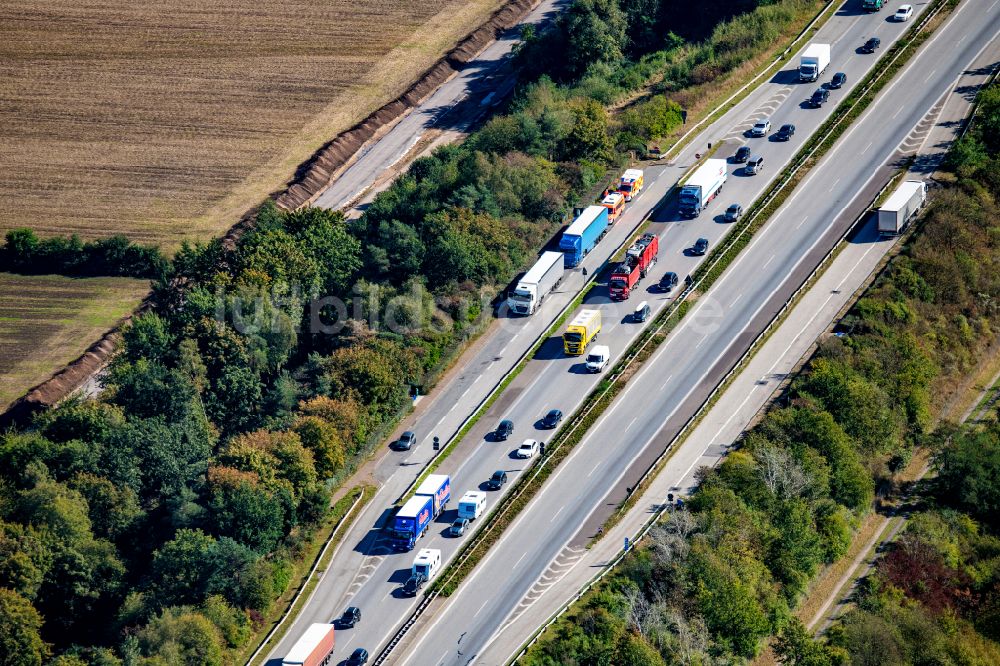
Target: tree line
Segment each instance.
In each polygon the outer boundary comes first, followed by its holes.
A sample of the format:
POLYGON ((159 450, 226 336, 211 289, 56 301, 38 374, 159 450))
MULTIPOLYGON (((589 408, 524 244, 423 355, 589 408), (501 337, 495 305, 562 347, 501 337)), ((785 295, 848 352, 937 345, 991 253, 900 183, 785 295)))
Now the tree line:
MULTIPOLYGON (((328 510, 332 492, 372 451, 408 408, 410 387, 423 385, 489 314, 484 306, 558 229, 574 203, 600 188, 601 179, 624 159, 623 130, 666 133, 680 122, 679 107, 662 95, 612 115, 598 87, 554 70, 526 77, 507 113, 496 117, 458 146, 446 146, 417 161, 354 222, 327 210, 280 211, 267 202, 233 248, 218 241, 183 245, 165 268, 136 274, 155 275, 151 311, 134 318, 104 379, 105 391, 98 399, 71 401, 39 416, 30 427, 0 436, 0 653, 17 656, 0 664, 223 664, 244 646, 286 587, 309 539, 328 510), (380 324, 386 303, 394 303, 393 327, 380 324), (351 305, 345 321, 333 301, 351 305)), ((643 47, 627 47, 613 64, 631 77, 616 88, 624 95, 660 78, 656 68, 685 59, 680 37, 666 36, 643 47)), ((28 270, 46 270, 38 257, 56 256, 64 241, 16 231, 7 244, 28 270)), ((570 7, 581 29, 606 20, 604 6, 581 0, 570 7)), ((133 256, 116 267, 109 258, 99 270, 111 272, 159 260, 133 256)), ((530 36, 526 49, 559 37, 559 32, 530 36)), ((599 48, 586 68, 612 66, 599 48)), ((680 14, 671 24, 684 35, 686 22, 680 14)))
POLYGON ((525 664, 597 664, 730 663, 756 656, 765 638, 781 634, 775 650, 784 663, 809 666, 845 664, 996 663, 1000 658, 1000 571, 997 567, 1000 443, 997 424, 981 430, 934 425, 935 417, 962 378, 973 372, 1000 326, 1000 178, 1000 86, 981 92, 975 125, 948 155, 954 182, 938 190, 917 232, 838 325, 838 335, 825 339, 784 397, 717 468, 702 470, 698 488, 683 510, 672 512, 622 566, 549 630, 524 659, 525 664), (932 448, 938 475, 925 512, 912 521, 903 540, 880 563, 859 604, 821 643, 813 641, 791 612, 820 567, 845 555, 859 522, 880 495, 893 491, 916 446, 932 448))

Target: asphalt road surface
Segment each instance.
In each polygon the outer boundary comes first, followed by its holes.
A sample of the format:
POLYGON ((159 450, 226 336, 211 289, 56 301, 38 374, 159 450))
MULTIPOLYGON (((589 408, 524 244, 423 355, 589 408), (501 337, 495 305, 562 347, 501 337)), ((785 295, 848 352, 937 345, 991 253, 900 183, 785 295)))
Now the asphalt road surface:
MULTIPOLYGON (((417 602, 396 597, 412 561, 412 554, 390 554, 378 528, 389 514, 389 507, 430 457, 430 436, 437 433, 445 441, 583 285, 584 277, 577 271, 568 273, 559 291, 532 318, 500 319, 473 358, 463 359, 463 370, 426 400, 434 401, 410 427, 417 432, 421 442, 411 453, 385 453, 375 474, 382 488, 348 534, 315 592, 287 634, 269 656, 277 662, 309 622, 330 622, 348 605, 361 606, 366 620, 353 629, 339 632, 335 659, 343 659, 357 646, 377 651, 417 602)), ((731 227, 720 222, 723 209, 733 200, 749 205, 841 98, 872 65, 875 57, 857 55, 854 49, 873 33, 882 37, 884 49, 905 27, 884 21, 884 16, 841 11, 813 39, 832 43, 833 59, 825 79, 837 70, 848 73, 848 87, 831 93, 831 103, 821 109, 807 109, 803 103, 817 84, 797 84, 792 68, 776 75, 699 136, 673 165, 647 169, 647 188, 583 265, 593 272, 672 185, 702 144, 729 136, 720 157, 732 152, 739 143, 748 142, 767 159, 764 175, 748 177, 734 164, 722 195, 696 220, 681 220, 669 209, 657 215, 651 230, 661 235, 660 262, 640 288, 640 293, 669 269, 683 275, 692 271, 700 259, 683 254, 697 237, 707 237, 714 246, 731 227), (773 126, 792 121, 799 130, 788 143, 742 137, 741 132, 761 116, 770 116, 773 126)), ((570 414, 600 378, 581 373, 581 359, 564 357, 558 338, 549 341, 440 470, 453 476, 453 498, 482 484, 495 469, 506 469, 512 480, 526 465, 509 456, 524 437, 546 438, 534 423, 551 406, 570 414), (501 417, 514 419, 515 436, 505 444, 488 441, 486 434, 501 417)), ((625 423, 617 423, 616 447, 569 459, 550 486, 570 477, 577 488, 539 504, 528 515, 544 514, 546 542, 559 550, 582 523, 595 502, 612 488, 618 475, 609 471, 647 449, 642 432, 647 411, 621 399, 610 415, 621 413, 625 423), (617 444, 627 435, 629 454, 620 453, 617 444), (582 457, 588 468, 576 470, 582 457)), ((672 338, 689 331, 706 333, 671 362, 672 370, 661 378, 648 397, 676 400, 708 385, 701 379, 720 353, 718 330, 729 330, 730 314, 720 322, 722 308, 735 302, 702 299, 700 314, 716 308, 715 317, 692 317, 672 338)), ((669 302, 671 296, 643 293, 622 304, 608 302, 606 288, 598 288, 587 306, 601 309, 605 324, 599 342, 610 345, 614 359, 638 334, 641 326, 625 320, 639 300, 648 300, 654 312, 669 302)), ((521 599, 516 586, 502 595, 467 593, 467 589, 484 575, 476 574, 453 603, 476 603, 465 617, 476 622, 475 639, 482 645, 506 613, 503 608, 521 599)), ((534 569, 547 566, 553 554, 521 550, 505 565, 528 585, 535 579, 534 569)), ((782 233, 781 247, 799 247, 824 221, 818 216, 795 221, 782 233)), ((450 510, 418 546, 440 548, 447 561, 462 541, 444 537, 444 531, 453 514, 450 510)), ((759 307, 765 294, 740 294, 743 309, 759 307)), ((504 551, 525 537, 517 525, 501 544, 504 551)), ((850 172, 857 173, 857 161, 852 159, 850 172)), ((452 647, 451 635, 439 644, 452 647)), ((499 493, 490 493, 490 507, 499 493)))
MULTIPOLYGON (((324 208, 341 209, 351 203, 386 171, 404 157, 430 129, 466 129, 507 95, 515 83, 511 70, 509 55, 519 36, 519 28, 513 28, 503 34, 451 79, 443 84, 422 103, 403 118, 383 137, 363 150, 339 178, 317 198, 313 205, 324 208)), ((561 7, 565 0, 544 0, 524 18, 523 23, 542 24, 550 19, 561 7)))
MULTIPOLYGON (((477 657, 523 597, 554 562, 571 563, 596 528, 587 517, 614 498, 608 494, 659 452, 751 341, 766 319, 760 317, 797 287, 818 259, 854 218, 843 213, 859 192, 872 196, 875 176, 888 159, 921 144, 920 127, 929 128, 926 118, 966 66, 996 37, 998 13, 995 0, 966 0, 920 54, 800 186, 798 190, 648 362, 531 503, 438 615, 409 644, 405 657, 394 653, 394 664, 477 664, 477 657)), ((695 469, 724 453, 724 446, 713 444, 716 450, 693 450, 682 446, 672 461, 676 490, 683 495, 693 487, 695 469)), ((677 223, 667 216, 664 241, 673 249, 704 233, 707 220, 677 223)), ((560 372, 547 370, 539 398, 572 400, 558 381, 547 380, 560 372)), ((808 126, 800 108, 777 108, 772 121, 808 126)), ((870 33, 885 37, 895 26, 883 23, 884 14, 865 18, 880 24, 870 33)), ((836 48, 832 70, 850 71, 852 62, 838 61, 836 48)), ((613 351, 622 333, 615 332, 613 351)), ((667 260, 684 265, 679 256, 667 260)))

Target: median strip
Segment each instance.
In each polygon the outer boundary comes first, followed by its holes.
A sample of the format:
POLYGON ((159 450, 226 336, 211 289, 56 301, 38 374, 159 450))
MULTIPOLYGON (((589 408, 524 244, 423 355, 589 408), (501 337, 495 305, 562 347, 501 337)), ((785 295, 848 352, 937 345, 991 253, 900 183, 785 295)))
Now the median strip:
MULTIPOLYGON (((424 601, 375 663, 380 663, 434 597, 450 595, 485 555, 503 531, 533 498, 544 482, 583 438, 588 428, 612 402, 638 368, 656 349, 692 306, 688 298, 693 293, 707 291, 748 244, 752 237, 788 198, 801 179, 834 144, 934 30, 923 30, 943 9, 956 7, 958 0, 938 0, 925 12, 921 21, 910 29, 878 62, 874 71, 868 75, 799 151, 774 185, 753 204, 735 234, 728 234, 726 245, 718 246, 694 273, 692 282, 671 305, 664 309, 629 348, 607 378, 596 387, 551 442, 547 455, 536 463, 530 475, 522 475, 470 541, 466 543, 439 578, 430 587, 424 601)), ((660 515, 656 514, 639 533, 638 538, 642 537, 660 515)), ((642 476, 644 482, 654 468, 652 467, 642 476)), ((611 569, 613 562, 598 577, 611 569)), ((663 454, 672 450, 672 444, 663 454)))

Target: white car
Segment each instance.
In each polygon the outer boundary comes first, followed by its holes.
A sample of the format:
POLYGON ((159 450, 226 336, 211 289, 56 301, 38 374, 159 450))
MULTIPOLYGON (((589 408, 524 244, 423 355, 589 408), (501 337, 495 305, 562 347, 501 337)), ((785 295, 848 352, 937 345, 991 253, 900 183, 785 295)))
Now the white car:
POLYGON ((898 22, 904 22, 908 20, 912 15, 913 11, 913 7, 909 4, 905 4, 900 6, 894 14, 893 19, 898 22))
POLYGON ((532 439, 526 439, 516 451, 516 457, 525 459, 529 459, 535 456, 538 451, 539 446, 537 441, 532 439))
POLYGON ((770 121, 765 119, 766 120, 760 120, 755 123, 751 130, 751 135, 757 137, 763 137, 767 135, 771 126, 770 121))

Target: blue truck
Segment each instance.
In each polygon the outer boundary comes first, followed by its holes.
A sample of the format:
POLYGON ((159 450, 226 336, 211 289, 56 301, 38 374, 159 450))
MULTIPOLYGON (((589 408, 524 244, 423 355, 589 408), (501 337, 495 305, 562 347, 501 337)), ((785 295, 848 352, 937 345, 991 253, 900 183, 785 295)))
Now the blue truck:
POLYGON ((609 224, 608 208, 602 206, 595 205, 586 207, 566 230, 561 238, 559 248, 564 254, 565 268, 571 268, 577 266, 603 236, 609 224))
POLYGON ((409 500, 399 509, 394 518, 391 539, 392 546, 395 550, 403 552, 411 550, 417 541, 424 533, 434 518, 434 505, 433 498, 425 495, 416 495, 409 500))
POLYGON ((449 475, 437 474, 432 474, 427 477, 418 487, 415 492, 415 496, 428 496, 432 498, 434 503, 433 508, 433 514, 435 518, 443 511, 451 497, 451 483, 449 475))
POLYGON ((449 476, 437 474, 428 476, 417 488, 414 496, 399 509, 394 518, 391 536, 391 542, 394 549, 403 552, 411 550, 417 541, 426 531, 431 522, 444 510, 451 496, 451 482, 449 476))

